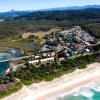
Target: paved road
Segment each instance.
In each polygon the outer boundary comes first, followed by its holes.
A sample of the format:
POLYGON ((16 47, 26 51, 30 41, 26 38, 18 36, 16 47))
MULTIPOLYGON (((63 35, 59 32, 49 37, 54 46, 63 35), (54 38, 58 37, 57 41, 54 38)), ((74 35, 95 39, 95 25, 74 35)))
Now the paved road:
POLYGON ((35 55, 30 55, 32 56, 26 56, 14 58, 5 60, 1 60, 0 62, 3 62, 14 61, 27 58, 34 56, 35 55))

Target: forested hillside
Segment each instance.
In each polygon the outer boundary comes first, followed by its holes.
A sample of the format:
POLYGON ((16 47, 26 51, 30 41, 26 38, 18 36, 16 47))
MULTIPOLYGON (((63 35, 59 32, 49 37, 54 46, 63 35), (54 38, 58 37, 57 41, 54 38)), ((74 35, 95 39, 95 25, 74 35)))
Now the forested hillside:
POLYGON ((98 39, 100 39, 100 23, 93 23, 91 24, 83 25, 83 28, 93 35, 95 37, 98 39))
POLYGON ((67 21, 75 20, 90 19, 100 19, 100 9, 83 9, 81 10, 71 10, 57 11, 40 11, 34 12, 30 14, 22 15, 24 16, 15 17, 14 20, 59 20, 57 21, 62 20, 69 20, 67 21))
POLYGON ((22 33, 27 32, 31 32, 46 31, 53 28, 57 27, 64 28, 69 28, 74 26, 77 25, 81 26, 89 32, 94 36, 97 38, 100 38, 100 9, 82 9, 80 10, 71 10, 55 11, 40 11, 34 12, 30 14, 22 15, 18 17, 14 17, 14 19, 13 20, 9 20, 11 19, 4 21, 6 22, 0 22, 0 38, 1 40, 7 38, 7 39, 10 38, 14 39, 15 36, 17 40, 18 39, 20 38, 22 33))
POLYGON ((10 19, 11 21, 13 18, 14 17, 27 14, 31 13, 33 11, 20 11, 10 10, 12 11, 4 12, 0 12, 0 19, 6 20, 10 19))

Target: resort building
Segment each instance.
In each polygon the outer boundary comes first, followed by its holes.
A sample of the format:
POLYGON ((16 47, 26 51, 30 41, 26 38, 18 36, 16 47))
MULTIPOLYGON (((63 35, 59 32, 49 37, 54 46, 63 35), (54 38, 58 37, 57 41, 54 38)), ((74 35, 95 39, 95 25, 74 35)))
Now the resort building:
POLYGON ((35 64, 40 62, 41 63, 47 62, 50 61, 48 62, 54 61, 54 57, 50 57, 50 58, 41 59, 30 61, 29 60, 29 64, 35 64))

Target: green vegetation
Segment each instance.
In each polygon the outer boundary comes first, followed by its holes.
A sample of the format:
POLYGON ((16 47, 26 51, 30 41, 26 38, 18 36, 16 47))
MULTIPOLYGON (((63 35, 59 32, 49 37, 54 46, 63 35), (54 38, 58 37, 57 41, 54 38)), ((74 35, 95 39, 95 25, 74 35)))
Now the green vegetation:
POLYGON ((41 64, 37 67, 33 65, 28 65, 28 63, 26 64, 22 67, 21 67, 16 71, 15 76, 20 79, 21 79, 21 80, 25 85, 29 85, 33 83, 34 82, 39 82, 44 80, 45 81, 49 81, 53 80, 53 79, 63 75, 63 74, 73 72, 76 68, 76 67, 80 69, 86 68, 86 65, 91 63, 93 62, 100 61, 100 52, 98 52, 96 53, 84 55, 79 56, 71 58, 66 61, 58 62, 53 62, 49 63, 49 62, 45 64, 41 64))
POLYGON ((24 54, 28 55, 31 54, 35 54, 39 51, 37 49, 39 46, 38 47, 39 43, 38 41, 37 44, 32 42, 30 39, 20 39, 22 40, 10 41, 2 41, 0 42, 0 46, 1 46, 5 47, 3 46, 7 47, 18 48, 24 52, 24 54), (35 44, 35 47, 34 48, 30 50, 28 46, 31 44, 33 44, 33 47, 35 44))
POLYGON ((0 100, 5 97, 10 95, 15 92, 16 92, 20 89, 21 89, 23 85, 15 79, 14 74, 14 73, 12 70, 9 74, 2 76, 0 76, 0 100))
POLYGON ((82 19, 80 20, 85 19, 100 19, 100 9, 82 9, 80 10, 71 10, 57 11, 41 11, 33 12, 33 13, 20 16, 13 18, 16 20, 59 20, 57 21, 63 20, 68 20, 68 21, 72 20, 70 21, 74 20, 78 20, 82 19))
POLYGON ((5 41, 14 40, 22 39, 21 38, 22 35, 25 31, 26 33, 29 32, 35 32, 42 31, 46 31, 50 29, 55 27, 55 23, 53 26, 54 21, 50 22, 51 21, 47 22, 49 21, 46 22, 42 21, 9 21, 5 22, 1 22, 0 25, 0 39, 5 41), (6 37, 6 40, 5 39, 6 37))
POLYGON ((11 71, 8 75, 0 76, 0 84, 7 84, 11 82, 15 82, 14 73, 12 72, 11 71))
POLYGON ((64 28, 69 27, 67 28, 72 27, 75 25, 78 25, 83 26, 85 30, 86 30, 98 39, 100 39, 100 9, 82 9, 84 10, 80 9, 82 10, 72 10, 56 11, 39 11, 24 15, 17 17, 14 18, 14 21, 21 21, 19 20, 28 21, 33 20, 37 21, 38 24, 38 22, 42 23, 43 27, 45 22, 45 25, 50 25, 54 27, 54 26, 58 26, 63 28, 66 27, 64 28))
POLYGON ((30 43, 30 41, 28 40, 17 40, 15 41, 2 41, 0 42, 0 46, 6 46, 18 48, 27 48, 28 43, 30 43))
POLYGON ((1 99, 12 94, 12 93, 16 92, 20 89, 22 88, 22 84, 21 83, 17 83, 15 87, 16 88, 11 88, 5 91, 0 91, 0 99, 1 99))
POLYGON ((97 52, 100 51, 100 44, 96 44, 90 47, 90 48, 93 52, 97 52))
POLYGON ((95 23, 83 25, 83 29, 87 30, 89 33, 95 37, 100 40, 100 23, 98 22, 99 23, 95 23))
MULTIPOLYGON (((22 16, 16 17, 11 21, 12 20, 8 20, 0 23, 0 46, 4 46, 11 47, 19 48, 24 51, 25 54, 37 54, 38 50, 36 49, 29 50, 26 46, 30 43, 35 43, 36 46, 42 46, 40 45, 44 43, 44 37, 45 39, 47 44, 57 45, 57 41, 52 43, 49 39, 46 39, 46 35, 52 33, 52 34, 57 32, 56 28, 58 28, 62 30, 65 29, 70 28, 76 25, 82 26, 83 28, 96 38, 96 43, 99 39, 100 41, 100 9, 86 9, 84 10, 75 10, 59 11, 55 11, 33 12, 33 13, 22 16), (32 32, 33 37, 29 37, 29 39, 22 39, 22 33, 32 32), (51 30, 53 29, 54 31, 48 33, 49 30, 51 30), (33 39, 35 35, 37 37, 36 40, 33 39)), ((9 74, 12 76, 3 77, 5 78, 0 78, 0 84, 6 84, 11 82, 15 82, 15 78, 16 77, 22 81, 25 85, 29 85, 33 83, 34 82, 46 81, 50 81, 56 78, 68 73, 72 72, 77 68, 81 69, 86 68, 86 65, 96 61, 100 62, 100 44, 98 44, 90 47, 93 51, 93 53, 92 54, 88 54, 75 56, 70 58, 65 61, 57 62, 48 62, 43 64, 35 65, 30 65, 26 62, 23 66, 18 68, 18 69, 15 73, 15 77, 14 75, 14 74, 9 74)), ((5 91, 0 92, 0 99, 11 94, 11 93, 15 92, 21 88, 22 86, 22 84, 21 83, 17 83, 15 87, 16 88, 12 88, 5 91)), ((63 51, 62 53, 61 51, 61 55, 64 55, 63 51)), ((65 37, 63 37, 63 41, 65 39, 66 41, 65 37)))
POLYGON ((47 11, 41 12, 43 11, 38 12, 34 12, 30 14, 25 15, 17 17, 14 18, 16 19, 5 21, 6 22, 1 22, 0 25, 0 39, 5 41, 5 37, 6 39, 6 41, 12 40, 16 40, 21 38, 22 35, 25 31, 25 33, 30 32, 37 32, 41 31, 45 32, 49 30, 50 29, 57 27, 64 28, 69 28, 74 26, 77 25, 83 26, 84 28, 92 34, 94 34, 94 36, 98 38, 100 37, 99 32, 100 34, 100 9, 86 9, 84 10, 73 10, 57 11, 47 11))

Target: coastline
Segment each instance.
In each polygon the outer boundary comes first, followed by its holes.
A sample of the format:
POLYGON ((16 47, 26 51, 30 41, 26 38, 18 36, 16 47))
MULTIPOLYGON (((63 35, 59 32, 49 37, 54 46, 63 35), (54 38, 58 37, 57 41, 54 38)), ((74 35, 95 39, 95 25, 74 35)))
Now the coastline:
MULTIPOLYGON (((51 100, 53 98, 58 96, 62 94, 69 93, 71 93, 69 92, 78 88, 80 88, 91 82, 96 80, 100 78, 100 63, 94 63, 89 65, 88 66, 86 69, 78 70, 74 71, 73 73, 67 74, 59 78, 52 80, 54 81, 48 82, 44 82, 33 84, 27 87, 25 86, 20 90, 19 91, 15 93, 10 96, 7 97, 1 100, 47 100, 47 99, 51 100)), ((100 84, 99 82, 98 84, 100 84)))
MULTIPOLYGON (((64 94, 68 94, 69 91, 70 93, 72 89, 73 91, 77 89, 81 88, 88 84, 90 83, 88 82, 92 82, 93 79, 98 77, 93 77, 91 78, 86 79, 88 80, 83 80, 79 82, 77 82, 72 85, 72 83, 69 84, 71 85, 67 85, 63 87, 60 89, 58 89, 50 93, 48 93, 45 95, 41 96, 35 100, 46 100, 51 99, 49 100, 53 99, 52 100, 55 98, 55 99, 61 95, 62 94, 63 95, 64 94)), ((99 77, 98 78, 99 80, 99 77)))

